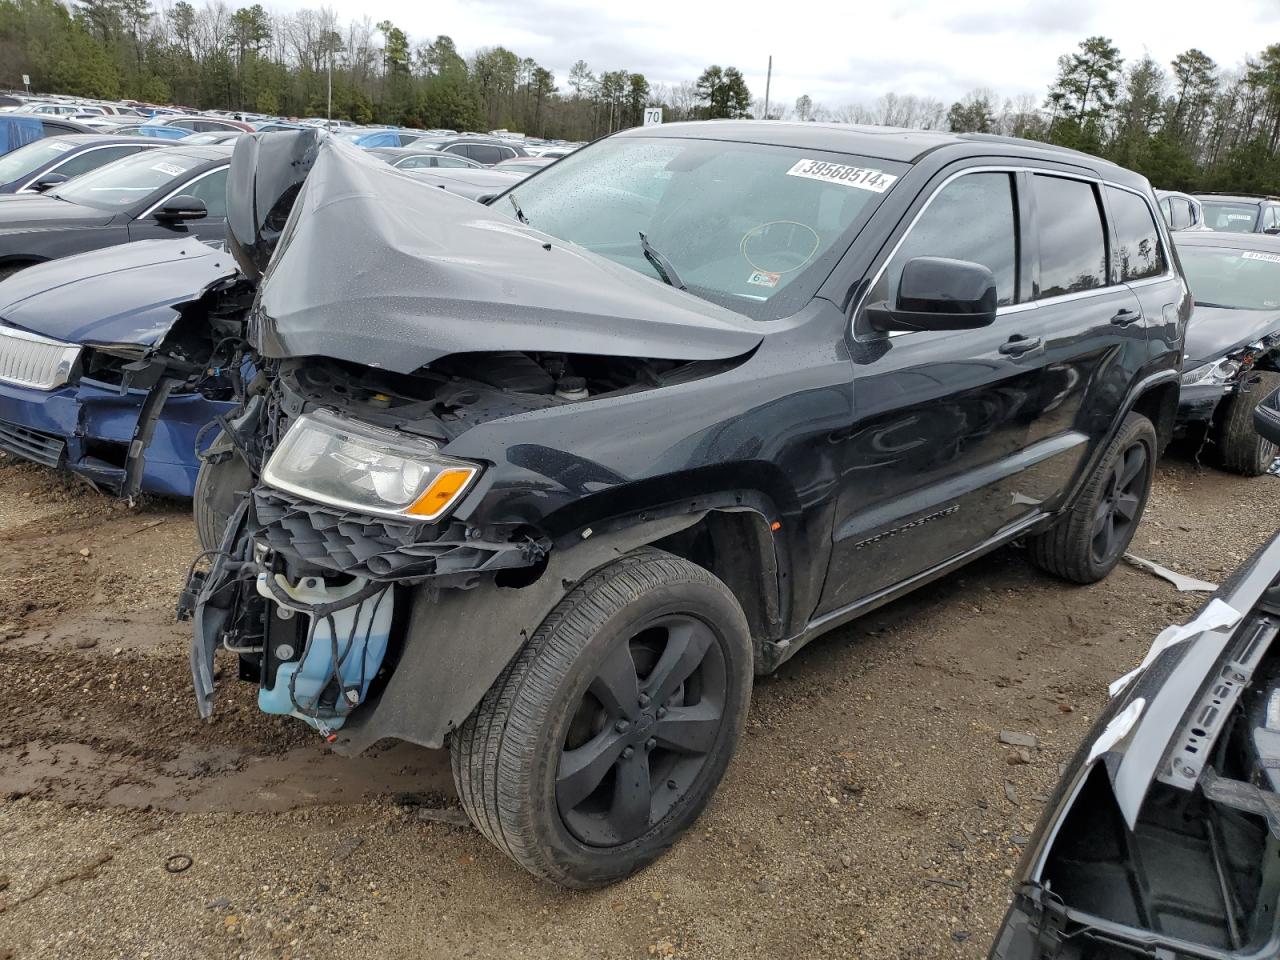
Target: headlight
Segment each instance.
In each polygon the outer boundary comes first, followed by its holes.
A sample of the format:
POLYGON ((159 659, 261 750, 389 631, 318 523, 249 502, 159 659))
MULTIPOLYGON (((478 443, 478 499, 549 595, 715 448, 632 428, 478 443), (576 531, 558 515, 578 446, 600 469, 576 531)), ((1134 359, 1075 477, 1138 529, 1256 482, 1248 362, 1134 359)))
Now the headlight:
POLYGON ((1205 364, 1183 373, 1181 380, 1182 386, 1201 385, 1219 385, 1227 383, 1236 377, 1241 368, 1238 362, 1229 358, 1224 358, 1205 364))
POLYGON ((435 521, 449 510, 481 471, 477 465, 440 454, 434 443, 319 411, 300 416, 290 427, 264 468, 263 480, 272 487, 323 503, 362 513, 421 521, 435 521))

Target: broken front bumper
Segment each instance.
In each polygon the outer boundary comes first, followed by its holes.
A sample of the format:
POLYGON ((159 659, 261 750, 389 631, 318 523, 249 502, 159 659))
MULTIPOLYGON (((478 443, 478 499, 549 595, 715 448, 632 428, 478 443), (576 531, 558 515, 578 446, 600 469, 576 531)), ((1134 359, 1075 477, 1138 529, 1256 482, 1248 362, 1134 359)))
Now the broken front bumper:
POLYGON ((1235 386, 1233 382, 1223 384, 1200 384, 1181 387, 1175 425, 1175 429, 1180 435, 1190 426, 1207 424, 1212 420, 1219 404, 1234 392, 1235 386))
MULTIPOLYGON (((118 493, 125 482, 129 449, 150 390, 132 388, 121 395, 120 388, 83 379, 80 383, 46 391, 0 382, 0 449, 45 466, 68 469, 118 493)), ((199 466, 194 444, 205 426, 236 409, 234 403, 209 400, 198 393, 170 394, 164 401, 150 441, 143 454, 140 491, 155 494, 192 497, 199 466)), ((213 431, 207 431, 206 439, 211 440, 213 431)))

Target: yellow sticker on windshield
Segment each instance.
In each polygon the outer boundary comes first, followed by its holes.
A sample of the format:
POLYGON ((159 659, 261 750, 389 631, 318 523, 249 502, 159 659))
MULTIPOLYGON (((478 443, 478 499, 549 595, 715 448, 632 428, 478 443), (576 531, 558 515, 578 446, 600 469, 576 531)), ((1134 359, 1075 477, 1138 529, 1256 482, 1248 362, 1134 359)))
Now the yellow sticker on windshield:
POLYGON ((878 193, 882 193, 889 189, 898 178, 879 170, 810 159, 803 159, 794 164, 785 175, 800 177, 853 187, 878 193))

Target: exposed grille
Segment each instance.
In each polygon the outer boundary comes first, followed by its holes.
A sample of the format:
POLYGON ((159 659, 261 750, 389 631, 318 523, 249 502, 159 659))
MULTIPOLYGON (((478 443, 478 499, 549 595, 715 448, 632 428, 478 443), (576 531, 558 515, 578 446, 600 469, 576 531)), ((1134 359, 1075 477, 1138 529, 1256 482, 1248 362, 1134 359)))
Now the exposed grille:
POLYGON ((253 493, 258 526, 255 536, 274 550, 293 555, 318 566, 378 580, 466 575, 534 564, 545 552, 547 547, 529 539, 507 542, 468 539, 465 523, 445 520, 438 524, 408 523, 362 515, 308 501, 280 491, 259 487, 253 493))
POLYGON ((60 465, 66 443, 61 437, 21 426, 0 420, 0 449, 47 466, 56 467, 60 465))
POLYGON ((66 383, 79 355, 81 347, 12 328, 0 327, 0 381, 41 389, 53 389, 66 383))

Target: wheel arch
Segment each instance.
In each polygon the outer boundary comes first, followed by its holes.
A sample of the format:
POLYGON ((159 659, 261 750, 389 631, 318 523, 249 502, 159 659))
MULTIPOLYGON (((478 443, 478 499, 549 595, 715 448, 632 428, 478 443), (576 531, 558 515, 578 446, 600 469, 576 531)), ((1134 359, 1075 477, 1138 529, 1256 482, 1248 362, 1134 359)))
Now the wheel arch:
POLYGON ((781 635, 785 611, 786 552, 779 547, 772 528, 777 515, 769 498, 754 490, 731 490, 635 509, 621 516, 604 517, 557 537, 540 575, 506 585, 491 580, 469 589, 439 589, 428 584, 400 588, 407 596, 407 622, 397 664, 382 692, 345 726, 334 750, 351 756, 384 737, 395 737, 433 748, 442 746, 450 733, 459 727, 496 678, 565 595, 588 576, 617 559, 644 548, 662 549, 707 569, 724 582, 744 610, 757 656, 768 641, 781 635))
POLYGON ((1138 390, 1129 409, 1141 414, 1151 421, 1156 430, 1159 449, 1157 453, 1162 452, 1172 439, 1179 400, 1179 383, 1176 377, 1163 379, 1138 390))

